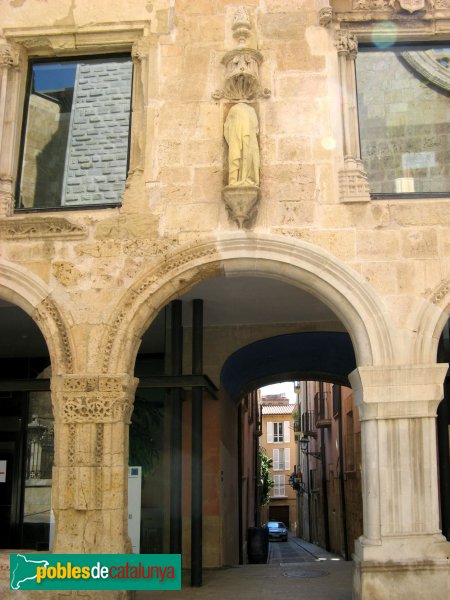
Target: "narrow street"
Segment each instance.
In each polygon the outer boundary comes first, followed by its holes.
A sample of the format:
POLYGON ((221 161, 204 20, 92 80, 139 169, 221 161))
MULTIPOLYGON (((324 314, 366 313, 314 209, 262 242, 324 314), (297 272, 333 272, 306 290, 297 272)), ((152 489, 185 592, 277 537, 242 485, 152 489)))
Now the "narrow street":
POLYGON ((319 547, 294 537, 289 537, 288 542, 270 542, 269 547, 269 551, 268 564, 281 565, 293 563, 304 563, 318 561, 339 561, 344 559, 329 553, 319 547))
POLYGON ((246 565, 216 569, 205 569, 203 577, 203 586, 199 588, 189 587, 188 572, 183 580, 183 589, 178 592, 137 592, 136 599, 143 600, 148 598, 166 600, 178 599, 187 600, 271 600, 278 598, 285 600, 352 600, 352 564, 314 545, 297 538, 291 537, 288 542, 270 542, 268 564, 264 565, 246 565))

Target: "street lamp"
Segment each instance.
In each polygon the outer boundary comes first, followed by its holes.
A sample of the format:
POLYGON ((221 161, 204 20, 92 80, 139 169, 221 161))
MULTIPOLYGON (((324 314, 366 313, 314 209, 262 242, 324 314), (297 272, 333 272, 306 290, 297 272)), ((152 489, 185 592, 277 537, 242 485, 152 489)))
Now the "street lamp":
POLYGON ((300 441, 300 446, 302 453, 306 455, 307 456, 311 456, 319 460, 321 459, 321 453, 319 452, 310 452, 308 451, 309 439, 305 436, 303 436, 300 441))

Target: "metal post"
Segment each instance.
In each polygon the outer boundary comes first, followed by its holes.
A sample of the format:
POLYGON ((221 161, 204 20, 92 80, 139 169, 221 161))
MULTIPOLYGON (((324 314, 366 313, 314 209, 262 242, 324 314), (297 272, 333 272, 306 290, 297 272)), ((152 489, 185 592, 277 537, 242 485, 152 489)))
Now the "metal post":
MULTIPOLYGON (((171 478, 170 501, 170 552, 174 554, 181 554, 182 546, 182 425, 182 401, 180 388, 173 388, 171 392, 171 478)), ((171 367, 172 375, 182 375, 182 351, 183 341, 182 318, 182 301, 176 300, 171 303, 171 346, 172 356, 171 367)))
MULTIPOLYGON (((202 425, 203 417, 203 388, 195 387, 192 391, 192 456, 191 499, 191 586, 202 586, 202 500, 203 495, 202 476, 202 437, 203 429, 202 425)), ((192 375, 200 375, 203 370, 203 300, 197 299, 193 301, 192 353, 192 375)))

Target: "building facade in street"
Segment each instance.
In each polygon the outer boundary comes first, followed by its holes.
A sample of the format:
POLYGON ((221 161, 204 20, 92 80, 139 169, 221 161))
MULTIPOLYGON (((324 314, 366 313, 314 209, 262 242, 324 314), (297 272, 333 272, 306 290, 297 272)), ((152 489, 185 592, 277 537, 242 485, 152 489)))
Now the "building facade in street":
POLYGON ((361 431, 358 410, 354 405, 351 389, 337 385, 312 381, 300 383, 299 437, 300 455, 299 464, 302 475, 299 490, 300 536, 331 551, 344 557, 348 560, 354 552, 354 543, 363 532, 363 518, 361 480, 361 431))
POLYGON ((366 599, 449 598, 449 400, 443 398, 449 356, 447 323, 450 311, 450 189, 448 143, 450 7, 447 0, 164 0, 144 1, 0 0, 0 409, 1 461, 6 461, 6 484, 0 489, 5 549, 49 543, 56 553, 123 553, 131 549, 128 533, 128 466, 143 466, 141 542, 145 551, 181 552, 197 586, 203 567, 236 564, 243 560, 246 531, 258 509, 252 504, 257 484, 256 438, 261 434, 254 412, 245 409, 246 395, 273 381, 321 381, 349 387, 360 416, 363 534, 354 542, 354 597, 366 599), (55 439, 51 480, 46 465, 49 439, 55 439))
POLYGON ((263 522, 272 521, 283 521, 292 533, 297 531, 298 516, 297 511, 297 495, 289 481, 297 461, 297 447, 294 436, 294 418, 295 404, 289 404, 288 398, 281 394, 261 397, 262 421, 262 434, 260 440, 260 448, 272 462, 272 467, 270 471, 270 476, 274 484, 270 492, 269 504, 265 506, 263 522))

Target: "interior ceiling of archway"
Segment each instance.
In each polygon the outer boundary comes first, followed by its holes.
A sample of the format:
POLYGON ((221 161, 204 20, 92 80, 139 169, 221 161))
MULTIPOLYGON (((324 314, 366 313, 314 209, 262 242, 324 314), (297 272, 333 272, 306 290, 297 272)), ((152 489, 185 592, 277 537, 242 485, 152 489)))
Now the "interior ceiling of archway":
MULTIPOLYGON (((314 323, 333 324, 333 329, 345 330, 334 313, 318 299, 303 290, 276 279, 246 276, 229 278, 222 277, 209 279, 197 285, 180 298, 184 302, 183 323, 185 327, 191 327, 191 300, 199 298, 204 300, 204 326, 219 326, 285 324, 301 323, 304 327, 314 323)), ((48 352, 45 340, 36 324, 21 308, 0 299, 0 357, 47 356, 48 352)), ((140 349, 141 353, 160 353, 164 351, 164 311, 162 311, 144 334, 140 349)))
MULTIPOLYGON (((274 278, 244 276, 240 277, 219 277, 206 280, 197 285, 179 298, 183 301, 183 326, 191 327, 191 300, 202 299, 204 303, 204 327, 224 327, 278 324, 283 325, 301 324, 304 331, 310 323, 314 330, 318 323, 323 323, 324 330, 331 326, 334 330, 346 331, 335 313, 317 298, 299 288, 274 278)), ((140 352, 151 353, 163 351, 164 322, 164 312, 162 310, 143 336, 140 352)))
POLYGON ((33 320, 24 310, 17 306, 6 301, 0 300, 0 357, 6 358, 11 357, 44 357, 48 356, 48 350, 46 342, 40 330, 33 320))

